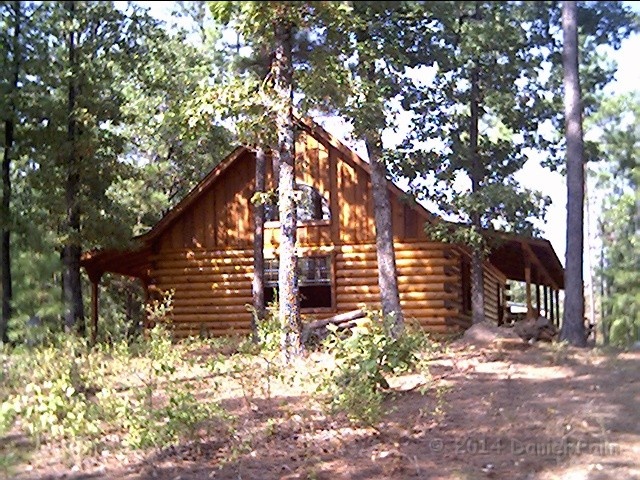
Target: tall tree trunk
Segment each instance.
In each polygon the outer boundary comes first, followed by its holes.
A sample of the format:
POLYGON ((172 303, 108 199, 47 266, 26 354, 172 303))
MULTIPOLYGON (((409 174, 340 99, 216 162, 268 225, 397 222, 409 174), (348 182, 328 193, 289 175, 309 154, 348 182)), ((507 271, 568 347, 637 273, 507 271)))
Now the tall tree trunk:
POLYGON ((600 306, 601 316, 600 323, 602 336, 604 345, 609 345, 608 315, 606 310, 605 295, 605 264, 604 259, 605 237, 605 232, 604 223, 601 218, 599 221, 600 245, 600 252, 599 265, 600 273, 599 277, 600 283, 600 306))
MULTIPOLYGON (((85 335, 85 328, 80 269, 81 248, 80 243, 80 220, 79 193, 80 181, 77 146, 78 127, 75 120, 77 96, 77 85, 78 77, 74 26, 70 26, 68 34, 68 52, 70 69, 71 73, 68 86, 68 111, 67 140, 68 145, 67 174, 65 185, 66 219, 65 229, 67 236, 63 250, 63 285, 65 314, 65 330, 69 332, 75 329, 80 335, 85 335)), ((75 5, 74 1, 67 1, 65 5, 71 20, 75 15, 75 5)))
MULTIPOLYGON (((471 73, 470 125, 469 133, 470 137, 471 173, 472 193, 477 194, 480 190, 482 180, 484 176, 482 162, 479 156, 478 148, 480 107, 479 109, 480 98, 479 75, 478 67, 474 66, 471 73)), ((471 293, 472 323, 476 324, 485 321, 485 312, 484 307, 485 301, 483 267, 484 255, 481 245, 473 245, 471 261, 471 293)), ((472 226, 478 235, 482 230, 480 212, 474 211, 471 215, 472 226)))
POLYGON ((380 136, 370 133, 365 135, 365 143, 369 157, 372 185, 372 193, 374 209, 374 218, 376 233, 376 247, 378 267, 378 279, 383 316, 393 318, 392 335, 397 336, 401 334, 404 328, 404 317, 401 306, 398 287, 392 224, 391 206, 386 176, 386 169, 382 157, 382 142, 380 136))
POLYGON ((295 170, 293 108, 293 97, 292 35, 293 26, 284 18, 275 25, 275 57, 273 61, 274 85, 279 106, 276 118, 279 162, 278 191, 280 230, 279 277, 279 311, 282 328, 281 346, 284 359, 286 363, 303 352, 301 320, 300 320, 297 270, 296 243, 296 231, 295 170))
MULTIPOLYGON (((264 285, 264 230, 265 208, 263 203, 254 205, 254 274, 252 284, 252 293, 254 312, 252 319, 252 328, 253 338, 255 342, 259 341, 257 326, 257 320, 264 320, 265 314, 264 285)), ((255 155, 255 192, 265 193, 266 156, 264 150, 258 146, 255 155)))
POLYGON ((560 338, 576 346, 585 346, 584 314, 583 258, 584 176, 582 117, 581 108, 581 97, 578 67, 577 5, 575 1, 564 1, 562 5, 564 96, 566 134, 567 194, 567 220, 564 317, 560 334, 560 338))
POLYGON ((5 122, 5 132, 4 153, 2 165, 2 196, 1 261, 2 301, 2 317, 0 321, 0 339, 4 344, 9 342, 8 333, 9 323, 12 313, 12 283, 10 247, 11 243, 11 196, 12 192, 11 177, 11 164, 14 151, 15 139, 15 127, 17 114, 16 97, 18 91, 19 75, 21 63, 20 42, 21 12, 21 2, 16 0, 13 4, 14 27, 12 41, 12 51, 13 57, 11 77, 9 106, 5 122))

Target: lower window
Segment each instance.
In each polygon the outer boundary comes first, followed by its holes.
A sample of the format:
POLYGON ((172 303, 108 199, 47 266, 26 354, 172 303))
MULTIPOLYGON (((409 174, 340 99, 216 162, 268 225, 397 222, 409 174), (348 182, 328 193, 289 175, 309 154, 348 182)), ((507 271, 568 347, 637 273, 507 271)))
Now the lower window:
MULTIPOLYGON (((332 308, 331 273, 331 267, 330 256, 306 256, 297 258, 299 292, 300 300, 300 308, 332 308)), ((272 302, 277 294, 278 288, 278 273, 279 263, 278 259, 266 259, 264 268, 265 300, 266 303, 272 302)))

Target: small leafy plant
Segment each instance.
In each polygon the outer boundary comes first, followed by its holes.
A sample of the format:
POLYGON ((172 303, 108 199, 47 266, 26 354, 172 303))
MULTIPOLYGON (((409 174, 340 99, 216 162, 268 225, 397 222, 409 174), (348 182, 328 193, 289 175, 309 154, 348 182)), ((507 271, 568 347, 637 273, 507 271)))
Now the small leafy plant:
POLYGON ((0 350, 1 383, 0 388, 0 434, 18 427, 38 444, 46 442, 60 445, 67 453, 79 458, 102 449, 165 447, 186 438, 193 439, 202 431, 207 432, 212 424, 225 426, 229 419, 214 397, 199 398, 194 394, 193 359, 183 356, 188 350, 188 345, 175 345, 166 319, 171 307, 170 295, 151 306, 150 314, 155 324, 144 337, 131 342, 127 339, 91 347, 84 341, 74 336, 61 337, 47 345, 0 350))
POLYGON ((339 332, 336 327, 330 327, 330 334, 325 341, 324 345, 328 353, 334 357, 335 365, 325 370, 319 389, 327 395, 329 407, 333 411, 345 412, 352 421, 370 425, 376 423, 382 415, 382 405, 385 391, 389 386, 385 376, 409 371, 416 366, 419 361, 418 353, 425 345, 426 339, 420 332, 406 331, 396 338, 391 335, 391 320, 376 313, 371 313, 348 333, 339 332))

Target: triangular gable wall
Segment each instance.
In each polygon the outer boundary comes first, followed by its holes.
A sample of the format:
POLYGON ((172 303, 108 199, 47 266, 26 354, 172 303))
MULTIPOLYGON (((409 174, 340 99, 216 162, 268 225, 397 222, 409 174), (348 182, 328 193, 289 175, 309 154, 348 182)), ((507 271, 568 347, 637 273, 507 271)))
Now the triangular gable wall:
MULTIPOLYGON (((238 148, 205 177, 201 182, 148 233, 139 238, 146 243, 157 242, 159 250, 178 250, 183 248, 208 249, 252 249, 253 221, 250 199, 253 193, 255 161, 252 152, 245 148, 238 148)), ((302 229, 299 236, 302 244, 334 244, 375 242, 369 165, 341 142, 310 120, 300 120, 300 131, 296 147, 296 163, 297 181, 316 187, 331 203, 332 223, 320 233, 302 229)), ((423 224, 434 217, 419 205, 407 201, 407 196, 391 182, 388 183, 392 198, 394 233, 397 240, 412 238, 424 239, 423 224)), ((271 163, 268 161, 267 178, 272 179, 271 163)), ((275 183, 271 180, 267 183, 273 187, 275 183)))

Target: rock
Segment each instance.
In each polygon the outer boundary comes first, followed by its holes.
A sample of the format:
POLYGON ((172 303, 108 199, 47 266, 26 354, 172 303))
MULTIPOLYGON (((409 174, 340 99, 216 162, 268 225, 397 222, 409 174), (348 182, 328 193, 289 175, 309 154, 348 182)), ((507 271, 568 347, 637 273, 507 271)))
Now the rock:
POLYGON ((517 337, 512 328, 501 327, 488 322, 483 322, 473 325, 468 329, 467 329, 463 336, 464 341, 476 345, 488 345, 499 339, 512 338, 517 338, 517 337))
POLYGON ((532 318, 522 321, 516 323, 513 329, 516 334, 525 341, 532 342, 541 340, 551 342, 558 332, 557 329, 547 318, 540 316, 536 319, 532 318))

